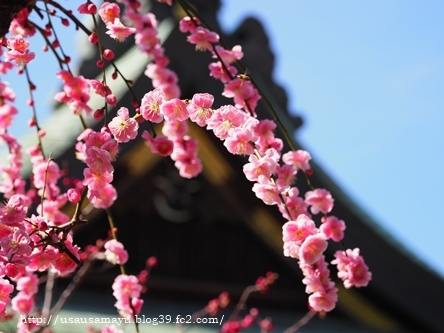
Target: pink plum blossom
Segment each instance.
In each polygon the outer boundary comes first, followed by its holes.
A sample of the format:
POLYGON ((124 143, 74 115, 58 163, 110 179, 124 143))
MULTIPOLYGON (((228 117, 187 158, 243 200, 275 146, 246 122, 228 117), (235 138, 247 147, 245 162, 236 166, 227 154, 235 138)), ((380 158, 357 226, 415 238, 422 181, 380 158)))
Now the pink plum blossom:
POLYGON ((280 211, 284 217, 291 220, 300 215, 304 215, 311 216, 307 211, 307 205, 302 198, 298 196, 299 192, 296 187, 292 187, 286 191, 283 196, 285 202, 285 206, 281 203, 278 207, 280 211), (290 212, 291 216, 288 216, 288 212, 290 212))
POLYGON ((179 23, 179 30, 184 33, 188 32, 192 32, 197 28, 196 24, 199 25, 200 23, 200 21, 195 17, 194 16, 192 20, 189 16, 185 16, 187 17, 182 18, 179 23))
POLYGON ((253 112, 255 109, 260 96, 257 91, 253 85, 250 81, 246 81, 238 78, 236 78, 231 81, 225 84, 224 89, 223 96, 234 99, 235 105, 238 108, 246 108, 249 112, 253 112))
POLYGON ((228 132, 230 129, 243 126, 247 121, 248 115, 236 108, 230 105, 225 105, 214 111, 214 112, 210 119, 208 119, 207 125, 207 129, 213 130, 214 134, 220 139, 223 140, 228 137, 228 132))
POLYGON ((83 185, 88 186, 89 189, 94 191, 98 191, 102 190, 105 186, 112 182, 113 178, 113 173, 98 173, 89 168, 85 168, 83 172, 84 176, 83 185))
POLYGON ((249 156, 249 163, 245 164, 243 168, 243 171, 247 179, 251 181, 256 181, 260 175, 264 175, 265 177, 270 178, 275 171, 277 167, 277 162, 274 156, 278 156, 276 150, 270 149, 263 156, 259 158, 254 154, 249 156))
POLYGON ((38 292, 38 288, 39 282, 37 275, 31 273, 27 276, 20 277, 17 281, 17 285, 16 289, 22 292, 27 295, 33 295, 37 293, 38 292))
POLYGON ((114 23, 115 19, 118 19, 120 15, 120 10, 119 6, 115 3, 104 2, 101 6, 98 12, 101 18, 105 24, 112 23, 114 23))
POLYGON ((174 145, 173 141, 172 141, 161 135, 157 135, 156 137, 152 138, 147 131, 143 131, 142 138, 146 139, 146 143, 150 148, 153 153, 156 153, 162 156, 169 156, 171 155, 173 151, 174 145))
POLYGON ((0 208, 0 219, 1 223, 10 226, 18 226, 22 224, 25 217, 27 213, 27 207, 25 206, 25 202, 23 198, 19 195, 13 195, 9 200, 7 204, 1 207, 0 208))
POLYGON ((323 311, 328 312, 334 309, 335 308, 338 297, 337 292, 332 290, 333 291, 325 292, 316 292, 310 295, 308 299, 309 303, 311 307, 314 311, 319 312, 323 311))
POLYGON ((258 182, 253 185, 253 191, 259 199, 260 198, 266 205, 274 205, 280 203, 280 189, 266 177, 262 175, 259 175, 258 182))
POLYGON ((9 258, 13 255, 19 256, 28 255, 31 253, 32 249, 30 245, 30 241, 29 237, 25 231, 18 229, 13 232, 13 233, 8 235, 8 236, 1 239, 0 244, 7 257, 9 258))
POLYGON ((89 189, 87 194, 87 198, 88 198, 95 208, 100 208, 105 209, 110 207, 114 202, 117 198, 117 192, 115 188, 110 184, 107 184, 106 186, 101 189, 97 190, 89 189))
POLYGON ((199 51, 212 50, 212 43, 217 43, 219 40, 219 36, 218 34, 200 26, 193 31, 191 33, 187 38, 188 42, 189 42, 196 45, 196 50, 199 51))
POLYGON ((365 263, 363 258, 360 254, 359 248, 355 248, 354 250, 348 249, 344 252, 345 251, 338 251, 334 254, 336 259, 331 263, 337 265, 338 271, 338 277, 344 281, 344 287, 348 289, 352 287, 363 287, 367 286, 372 277, 372 274, 365 263))
POLYGON ((32 295, 28 295, 24 293, 20 292, 12 299, 12 309, 18 313, 21 314, 30 314, 33 309, 34 305, 34 298, 32 295))
POLYGON ((127 275, 121 274, 116 277, 112 286, 113 294, 117 301, 115 305, 119 312, 122 316, 129 319, 140 312, 143 301, 139 299, 142 288, 136 276, 131 275, 127 275), (133 309, 136 311, 133 314, 133 309))
POLYGON ((333 208, 333 204, 334 200, 329 191, 322 189, 316 189, 313 191, 308 191, 305 195, 305 201, 307 205, 311 206, 311 212, 314 214, 318 214, 320 211, 324 214, 330 213, 333 208))
POLYGON ((320 311, 328 312, 334 309, 337 299, 337 293, 338 291, 334 283, 330 279, 330 272, 324 256, 322 254, 318 261, 311 265, 304 263, 300 260, 300 267, 304 276, 303 282, 306 286, 306 293, 311 294, 309 297, 309 304, 312 310, 319 312, 320 311))
POLYGON ((31 260, 29 266, 29 268, 33 270, 44 271, 48 269, 55 261, 58 257, 58 255, 54 250, 49 248, 45 249, 45 251, 42 251, 38 248, 34 248, 34 250, 31 256, 31 260))
POLYGON ((308 236, 313 235, 317 233, 317 229, 314 221, 305 215, 299 215, 296 221, 292 221, 286 222, 283 226, 283 242, 293 242, 297 244, 297 245, 301 245, 305 240, 308 236))
POLYGON ((56 253, 58 253, 58 257, 53 263, 52 265, 56 272, 62 276, 66 275, 73 272, 77 267, 77 263, 70 257, 72 256, 78 259, 80 258, 79 254, 79 250, 78 246, 72 244, 72 239, 68 239, 64 241, 64 245, 66 250, 62 252, 60 250, 56 250, 56 253), (72 254, 68 256, 68 251, 72 254))
MULTIPOLYGON (((279 166, 276 169, 276 174, 277 178, 276 179, 276 183, 280 186, 284 187, 286 186, 290 186, 295 182, 297 170, 293 167, 289 165, 283 164, 285 165, 279 166)), ((275 148, 270 148, 273 149, 275 148)))
POLYGON ((22 9, 21 9, 12 20, 9 29, 9 31, 13 34, 21 35, 25 37, 30 37, 34 35, 36 31, 36 29, 33 25, 29 24, 28 17, 30 12, 28 8, 26 7, 22 9))
POLYGON ((112 286, 113 291, 113 295, 115 296, 118 301, 128 302, 130 298, 135 298, 139 297, 142 287, 139 283, 137 277, 132 275, 125 275, 121 274, 116 277, 112 286))
POLYGON ((283 252, 284 256, 289 257, 296 258, 294 259, 299 259, 299 256, 300 246, 298 245, 294 242, 284 242, 283 247, 283 252))
POLYGON ((10 299, 9 295, 13 292, 14 288, 12 284, 7 280, 2 278, 0 278, 0 314, 4 314, 7 306, 10 304, 10 299))
POLYGON ((163 115, 160 111, 160 105, 165 102, 165 93, 159 88, 157 88, 145 94, 141 101, 140 112, 144 119, 155 123, 159 123, 164 119, 163 115))
POLYGON ((117 112, 117 114, 108 125, 108 127, 116 140, 116 141, 121 142, 127 142, 133 139, 137 136, 137 132, 139 127, 137 121, 129 117, 129 112, 127 108, 121 107, 117 112))
POLYGON ((126 26, 121 22, 119 18, 114 18, 116 19, 112 22, 108 22, 106 25, 107 30, 106 33, 107 34, 112 38, 119 42, 123 42, 127 37, 136 32, 136 28, 131 28, 126 26))
POLYGON ((186 107, 189 114, 190 119, 201 127, 206 126, 208 120, 214 112, 211 108, 214 101, 214 97, 210 94, 206 93, 201 93, 199 94, 195 94, 192 99, 190 103, 186 107))
MULTIPOLYGON (((222 60, 227 65, 243 58, 243 54, 241 45, 235 45, 231 50, 227 50, 221 46, 217 45, 216 44, 215 49, 217 53, 222 60)), ((215 55, 214 53, 213 58, 218 58, 216 54, 215 55)))
POLYGON ((306 172, 310 170, 311 170, 309 163, 311 159, 311 155, 306 151, 302 150, 298 150, 296 151, 292 151, 285 153, 282 157, 282 159, 285 164, 292 165, 297 169, 306 172))
POLYGON ((188 119, 189 115, 187 110, 187 106, 182 100, 175 98, 165 102, 160 105, 160 110, 167 120, 172 121, 183 121, 187 119, 188 119))
POLYGON ((249 155, 253 154, 254 150, 252 143, 255 138, 254 134, 250 131, 244 128, 234 128, 229 131, 229 136, 225 140, 224 145, 230 153, 237 155, 249 155))
POLYGON ((231 81, 233 77, 237 74, 237 70, 234 66, 228 65, 224 67, 220 61, 210 63, 208 67, 210 71, 210 76, 221 81, 223 83, 227 83, 231 81))
POLYGON ((9 50, 4 53, 5 61, 8 62, 15 61, 17 66, 23 66, 27 64, 35 58, 35 52, 29 52, 28 48, 29 46, 29 42, 19 34, 14 36, 7 39, 7 43, 9 50))
POLYGON ((307 236, 303 242, 300 248, 299 255, 301 262, 310 265, 315 263, 319 260, 323 253, 327 248, 328 244, 326 240, 324 235, 319 233, 320 234, 311 235, 307 236))
POLYGON ((67 191, 67 195, 68 199, 70 202, 75 204, 79 202, 81 198, 81 194, 79 190, 77 189, 72 188, 67 191))
POLYGON ((328 217, 322 219, 323 223, 320 227, 321 232, 326 236, 326 239, 331 239, 336 242, 340 242, 343 239, 344 235, 344 231, 346 228, 344 221, 340 220, 336 217, 332 216, 328 216, 328 217))
POLYGON ((112 239, 105 243, 104 247, 106 251, 105 252, 105 256, 106 260, 114 264, 123 265, 127 262, 128 258, 128 254, 126 250, 124 248, 123 244, 114 239, 112 239))
POLYGON ((202 165, 201 161, 197 158, 196 157, 192 157, 192 158, 185 160, 178 160, 174 163, 176 167, 179 171, 180 176, 186 178, 191 178, 195 177, 202 172, 202 165))
POLYGON ((88 166, 92 170, 96 173, 102 174, 105 173, 109 173, 113 172, 114 168, 111 164, 111 156, 106 150, 93 146, 87 148, 85 152, 86 156, 85 162, 88 166))
POLYGON ((162 129, 162 133, 167 137, 173 140, 182 138, 185 136, 189 129, 187 122, 183 121, 165 121, 162 129))

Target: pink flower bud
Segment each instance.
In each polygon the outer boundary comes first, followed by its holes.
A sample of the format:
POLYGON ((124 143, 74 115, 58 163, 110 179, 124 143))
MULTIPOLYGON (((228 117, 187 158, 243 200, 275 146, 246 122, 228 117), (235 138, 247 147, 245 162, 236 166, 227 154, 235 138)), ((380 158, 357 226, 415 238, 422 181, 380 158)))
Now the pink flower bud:
POLYGON ((36 121, 35 118, 32 118, 28 120, 28 126, 31 127, 32 127, 36 125, 36 121))
POLYGON ((95 120, 99 120, 103 117, 104 113, 102 109, 99 109, 95 111, 93 115, 95 120))
POLYGON ((96 44, 98 42, 98 38, 95 32, 94 32, 90 35, 89 35, 88 39, 91 44, 96 44))
POLYGON ((97 10, 97 8, 95 4, 94 3, 90 3, 89 5, 88 3, 88 10, 89 14, 96 14, 97 10))
POLYGON ((157 266, 157 258, 153 256, 149 258, 148 259, 146 263, 147 266, 149 267, 153 267, 157 266))
POLYGON ((76 189, 69 189, 67 193, 68 199, 71 203, 78 203, 80 201, 81 197, 81 196, 80 192, 76 189))
POLYGON ((105 99, 106 101, 106 103, 111 104, 109 105, 115 106, 117 102, 117 99, 115 95, 114 94, 111 94, 107 95, 105 99))
POLYGON ((105 49, 103 53, 104 58, 107 60, 112 60, 114 57, 114 52, 110 49, 105 49))

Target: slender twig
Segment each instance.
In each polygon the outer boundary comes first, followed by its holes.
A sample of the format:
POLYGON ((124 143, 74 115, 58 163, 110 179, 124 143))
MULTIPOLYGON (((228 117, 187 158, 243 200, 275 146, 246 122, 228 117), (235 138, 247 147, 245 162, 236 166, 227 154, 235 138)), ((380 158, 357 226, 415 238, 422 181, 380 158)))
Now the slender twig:
POLYGON ((43 216, 44 214, 44 205, 45 193, 47 185, 47 176, 50 162, 52 161, 52 156, 51 153, 48 159, 44 174, 44 183, 41 198, 41 210, 40 215, 43 216))
POLYGON ((43 148, 41 137, 39 134, 41 129, 38 122, 36 109, 35 106, 33 95, 33 90, 34 86, 30 79, 29 71, 28 70, 27 65, 26 67, 25 65, 24 70, 28 84, 29 91, 31 103, 30 102, 33 116, 33 121, 34 121, 37 132, 38 145, 40 150, 41 155, 44 157, 44 153, 43 148))
POLYGON ((81 197, 78 203, 76 204, 75 211, 71 220, 71 222, 74 222, 79 220, 80 219, 81 211, 81 207, 84 200, 86 196, 87 191, 86 187, 85 187, 82 192, 81 197))
POLYGON ((42 317, 47 319, 50 311, 52 301, 54 282, 56 277, 55 273, 52 269, 48 269, 48 270, 45 288, 45 293, 43 306, 42 311, 42 317))
POLYGON ((68 299, 73 293, 74 291, 79 285, 83 279, 84 279, 85 275, 91 267, 92 261, 93 260, 90 259, 86 260, 82 267, 78 270, 68 286, 63 292, 57 302, 51 310, 51 315, 53 315, 59 312, 64 305, 68 299))
POLYGON ((47 3, 59 9, 60 10, 68 17, 81 29, 89 36, 92 32, 78 19, 69 11, 55 1, 51 0, 46 0, 47 3))
MULTIPOLYGON (((208 314, 208 311, 204 308, 193 313, 191 316, 190 322, 194 323, 197 318, 200 318, 208 314)), ((176 322, 176 330, 179 332, 177 333, 182 333, 184 332, 183 328, 183 324, 180 320, 176 322)))
MULTIPOLYGON (((110 210, 106 208, 106 212, 109 223, 110 228, 113 239, 117 240, 117 235, 115 231, 115 226, 113 218, 110 210)), ((136 333, 139 333, 139 326, 136 319, 136 312, 134 307, 132 304, 132 299, 130 299, 129 302, 130 307, 132 311, 133 315, 134 322, 136 330, 136 333)), ((126 273, 124 265, 120 264, 119 267, 122 275, 125 275, 126 273)))
POLYGON ((63 50, 62 45, 61 45, 56 33, 56 29, 54 29, 52 22, 50 13, 49 12, 47 3, 45 3, 45 7, 47 11, 47 15, 48 21, 53 32, 54 36, 56 42, 59 43, 59 48, 64 58, 64 62, 67 66, 68 68, 68 70, 71 74, 71 70, 69 68, 68 62, 66 61, 67 57, 63 50))
MULTIPOLYGON (((60 69, 62 70, 64 69, 63 64, 64 66, 64 61, 57 52, 50 41, 49 40, 46 34, 45 30, 31 20, 28 20, 28 22, 36 28, 40 33, 44 39, 46 43, 52 51, 56 58, 59 64, 60 69)), ((68 69, 69 71, 69 66, 68 69)))
MULTIPOLYGON (((97 43, 99 51, 99 56, 102 62, 104 62, 104 58, 103 53, 104 52, 102 43, 101 42, 98 26, 96 18, 94 14, 90 15, 92 16, 94 24, 94 28, 97 38, 97 43)), ((108 123, 108 110, 107 106, 106 97, 105 97, 104 117, 104 121, 105 127, 108 123)), ((107 85, 106 80, 106 75, 104 63, 101 69, 102 69, 102 83, 104 84, 105 88, 105 95, 106 93, 106 89, 107 85)))
POLYGON ((286 329, 283 333, 293 333, 295 332, 303 326, 307 324, 316 314, 317 312, 311 310, 304 315, 301 319, 291 326, 286 329))
POLYGON ((250 294, 259 290, 257 286, 255 285, 251 285, 253 286, 248 286, 243 292, 240 299, 231 315, 230 316, 228 320, 229 321, 231 321, 236 320, 240 312, 245 306, 247 300, 250 294))
MULTIPOLYGON (((118 240, 117 237, 117 233, 116 235, 114 220, 111 213, 110 209, 106 209, 107 218, 109 223, 110 228, 113 239, 118 240)), ((124 265, 119 265, 120 267, 121 274, 126 274, 124 265)))

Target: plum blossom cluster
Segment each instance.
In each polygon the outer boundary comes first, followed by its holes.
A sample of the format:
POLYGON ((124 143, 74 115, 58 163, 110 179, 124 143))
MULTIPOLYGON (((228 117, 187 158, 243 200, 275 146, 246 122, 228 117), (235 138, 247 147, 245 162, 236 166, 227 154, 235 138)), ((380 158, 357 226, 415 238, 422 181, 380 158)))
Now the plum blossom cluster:
POLYGON ((156 88, 144 95, 140 109, 141 115, 144 119, 156 123, 164 121, 162 129, 162 135, 150 135, 146 130, 142 135, 152 152, 165 156, 170 156, 175 161, 175 165, 182 177, 191 178, 196 176, 202 171, 202 165, 197 155, 198 149, 196 140, 187 135, 188 131, 188 125, 186 121, 189 117, 186 103, 177 98, 167 99, 161 88, 156 88))
MULTIPOLYGON (((196 46, 197 50, 208 50, 220 61, 210 64, 210 75, 224 83, 223 95, 234 100, 234 106, 229 105, 213 110, 200 106, 195 102, 205 94, 196 94, 190 104, 190 109, 197 110, 198 116, 189 117, 200 126, 205 126, 224 142, 224 146, 232 154, 249 156, 243 170, 247 178, 254 183, 252 190, 266 205, 277 205, 284 218, 288 220, 283 227, 284 255, 297 259, 305 277, 303 282, 307 285, 306 291, 310 294, 309 301, 310 307, 316 311, 332 311, 337 300, 337 290, 330 278, 330 272, 325 261, 324 253, 328 246, 328 239, 341 243, 344 236, 345 223, 334 216, 328 216, 334 205, 334 200, 330 192, 325 189, 313 188, 302 196, 294 185, 297 172, 303 172, 308 177, 312 173, 309 163, 311 157, 309 153, 303 150, 290 151, 283 154, 283 143, 273 135, 277 124, 270 120, 258 120, 254 111, 260 98, 259 93, 248 77, 236 75, 237 69, 231 64, 243 56, 240 46, 236 46, 229 50, 213 44, 218 43, 218 36, 200 25, 198 19, 186 17, 180 23, 181 32, 189 32, 188 41, 196 46), (321 225, 319 229, 311 218, 311 214, 316 215, 322 213, 321 225)), ((336 258, 332 263, 337 265, 339 271, 338 277, 342 279, 346 288, 366 286, 372 277, 358 249, 336 252, 336 258)))
MULTIPOLYGON (((104 129, 100 132, 96 132, 90 129, 85 130, 77 139, 78 141, 76 145, 77 152, 77 158, 85 162, 87 166, 83 171, 84 179, 82 184, 88 188, 87 197, 96 208, 107 208, 111 206, 117 198, 117 192, 111 183, 113 179, 114 168, 111 163, 117 158, 118 148, 118 142, 112 138, 111 134, 104 129)), ((123 125, 120 127, 118 126, 115 132, 119 138, 124 137, 125 130, 119 131, 123 125)), ((123 118, 127 113, 123 110, 120 114, 123 118)))
POLYGON ((19 34, 9 38, 6 40, 7 50, 3 55, 6 62, 11 62, 18 66, 24 66, 35 58, 35 53, 29 51, 29 47, 30 43, 21 35, 19 34))
MULTIPOLYGON (((250 310, 242 313, 239 311, 247 309, 246 302, 249 296, 254 292, 266 293, 271 285, 278 279, 278 274, 271 272, 267 272, 265 276, 260 276, 254 285, 248 286, 243 292, 243 294, 237 305, 235 306, 233 311, 224 322, 220 331, 226 333, 238 333, 245 329, 250 329, 256 325, 261 329, 261 332, 268 332, 272 330, 274 326, 270 318, 262 318, 259 314, 259 310, 255 308, 248 309, 250 310)), ((221 311, 226 308, 230 303, 230 295, 226 292, 222 292, 218 297, 211 299, 203 309, 193 314, 191 320, 193 321, 197 318, 207 315, 214 317, 221 311)), ((181 329, 181 324, 178 325, 181 329)))
POLYGON ((118 309, 119 313, 123 318, 130 319, 134 318, 134 316, 140 313, 141 308, 143 304, 143 300, 140 298, 142 287, 139 282, 136 276, 132 275, 126 275, 122 274, 122 275, 117 276, 112 286, 113 294, 117 300, 115 304, 116 308, 118 309))
POLYGON ((22 160, 22 148, 14 136, 8 133, 8 128, 12 125, 14 116, 18 113, 17 109, 11 104, 15 99, 15 92, 9 87, 7 82, 0 82, 0 137, 4 143, 8 146, 9 153, 7 157, 8 164, 4 164, 0 166, 2 177, 0 184, 0 192, 3 193, 6 198, 10 198, 13 194, 25 194, 25 182, 22 178, 21 173, 21 169, 23 165, 22 160))
MULTIPOLYGON (((78 212, 71 218, 61 210, 68 200, 79 208, 86 197, 95 208, 109 209, 117 198, 117 192, 112 183, 114 176, 113 162, 117 160, 119 145, 138 138, 140 122, 148 122, 151 129, 140 134, 153 153, 171 157, 181 176, 187 178, 196 177, 203 169, 198 155, 198 141, 189 136, 188 120, 213 132, 231 154, 245 156, 248 160, 243 169, 246 178, 253 183, 252 192, 267 205, 276 205, 286 221, 283 227, 284 255, 296 259, 303 273, 311 311, 332 311, 337 301, 337 289, 331 279, 325 255, 329 240, 342 244, 345 222, 331 214, 335 200, 326 189, 314 188, 303 194, 294 185, 298 174, 311 175, 310 154, 302 149, 283 153, 284 141, 274 136, 277 125, 274 121, 257 118, 255 110, 261 96, 249 76, 239 74, 236 65, 244 56, 240 45, 227 49, 219 45, 219 35, 203 26, 198 17, 185 17, 180 21, 179 30, 188 34, 187 41, 195 46, 197 51, 209 51, 215 60, 209 66, 209 74, 224 85, 222 96, 233 99, 233 104, 213 107, 214 97, 207 93, 197 93, 189 100, 181 99, 177 76, 168 66, 169 60, 158 36, 158 22, 153 13, 143 13, 138 0, 118 0, 123 6, 105 1, 99 9, 89 0, 77 7, 79 13, 93 16, 95 28, 91 33, 84 27, 90 43, 97 45, 101 56, 96 64, 101 69, 108 60, 113 66, 114 52, 110 49, 104 49, 100 41, 95 17, 97 13, 106 27, 106 34, 119 43, 133 35, 138 48, 151 60, 144 73, 151 81, 154 89, 145 93, 140 102, 130 88, 130 80, 126 80, 116 67, 112 78, 122 77, 133 95, 134 116, 127 107, 121 107, 110 121, 106 118, 102 128, 97 131, 87 128, 80 134, 75 145, 77 158, 84 163, 83 178, 72 182, 66 192, 61 187, 63 173, 57 163, 44 155, 41 144, 28 149, 32 166, 30 189, 21 177, 22 159, 21 146, 7 130, 18 111, 10 104, 16 96, 6 83, 0 81, 0 137, 9 147, 8 164, 1 166, 2 177, 0 188, 7 202, 0 206, 0 318, 9 306, 18 314, 29 315, 35 310, 34 300, 38 287, 38 275, 45 270, 60 277, 73 273, 84 261, 99 259, 121 266, 122 274, 117 276, 112 287, 116 301, 115 305, 122 317, 129 319, 140 313, 143 302, 142 298, 150 267, 155 266, 155 259, 150 259, 145 270, 137 276, 125 274, 123 265, 128 261, 128 253, 111 230, 112 238, 81 251, 74 243, 72 228, 83 221, 78 212), (315 224, 315 215, 320 215, 320 227, 315 224), (154 130, 154 124, 161 124, 161 131, 154 130)), ((107 106, 117 106, 117 98, 106 83, 105 70, 101 81, 73 75, 69 67, 69 56, 58 56, 61 69, 56 76, 63 81, 63 88, 54 98, 80 117, 89 116, 92 110, 88 104, 92 92, 104 98, 104 107, 93 113, 97 121, 107 114, 107 106)), ((37 26, 28 20, 29 10, 24 7, 11 22, 12 37, 1 39, 0 57, 0 73, 5 73, 17 65, 22 71, 35 57, 26 38, 34 34, 37 26)), ((346 288, 366 286, 372 277, 358 249, 344 249, 335 253, 334 263, 346 288)), ((274 326, 269 319, 261 319, 256 308, 241 318, 238 313, 222 326, 222 332, 236 333, 257 323, 263 332, 269 332, 274 326)), ((229 304, 228 294, 222 294, 203 309, 206 314, 214 315, 229 304)), ((269 272, 246 290, 265 292, 278 276, 269 272)), ((30 333, 35 327, 18 321, 19 332, 30 333)), ((104 327, 101 333, 121 333, 116 327, 104 327)), ((52 35, 50 21, 43 30, 45 38, 52 35)), ((50 46, 56 54, 60 42, 54 41, 50 46)), ((79 26, 72 13, 67 10, 66 15, 79 26)), ((69 20, 62 18, 62 25, 69 26, 69 20)), ((36 125, 35 114, 29 125, 36 125)), ((39 138, 45 133, 37 127, 39 138)), ((168 4, 172 6, 172 0, 162 0, 168 4)), ((30 90, 36 88, 29 82, 30 90)), ((28 104, 33 107, 32 97, 28 104)))
MULTIPOLYGON (((151 269, 157 265, 157 261, 156 257, 150 257, 146 262, 146 267, 137 276, 133 275, 120 274, 116 277, 112 286, 113 294, 116 299, 115 306, 122 317, 128 320, 132 320, 140 313, 143 303, 141 295, 147 291, 146 285, 151 269)), ((106 242, 104 246, 106 250, 104 254, 107 260, 115 264, 122 265, 128 260, 128 254, 121 243, 113 239, 106 242)))
POLYGON ((67 105, 74 114, 79 115, 83 113, 89 114, 92 110, 87 103, 90 99, 90 87, 87 80, 81 75, 77 76, 73 76, 70 71, 62 70, 58 72, 57 77, 61 79, 64 83, 63 90, 55 95, 55 100, 59 102, 67 105))
MULTIPOLYGON (((107 31, 106 32, 109 36, 119 42, 123 42, 126 38, 135 33, 136 29, 126 26, 120 19, 120 9, 118 5, 114 3, 104 2, 98 12, 103 22, 105 23, 107 31)), ((85 3, 78 8, 80 13, 90 14, 94 15, 96 10, 95 6, 89 3, 85 3)))

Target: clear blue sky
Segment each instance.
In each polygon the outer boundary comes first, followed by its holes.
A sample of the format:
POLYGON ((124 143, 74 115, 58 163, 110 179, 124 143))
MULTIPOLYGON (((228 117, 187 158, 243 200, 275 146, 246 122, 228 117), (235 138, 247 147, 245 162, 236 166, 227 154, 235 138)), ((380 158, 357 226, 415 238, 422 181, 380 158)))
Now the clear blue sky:
MULTIPOLYGON (((444 276, 444 252, 441 245, 444 232, 441 208, 443 199, 444 177, 441 172, 444 168, 444 1, 385 0, 339 1, 303 0, 224 0, 220 18, 225 29, 232 30, 246 15, 254 15, 264 23, 276 56, 276 80, 286 88, 290 99, 289 109, 304 117, 304 125, 297 137, 312 154, 314 158, 355 200, 389 232, 417 256, 444 276)), ((51 113, 52 96, 57 90, 56 80, 52 79, 57 68, 43 57, 29 67, 40 79, 35 82, 38 86, 38 109, 47 115, 51 113)), ((31 48, 37 50, 44 44, 40 39, 31 39, 31 48)), ((16 89, 23 90, 24 77, 14 82, 16 89)), ((14 132, 24 131, 23 118, 15 126, 14 132)), ((64 41, 72 41, 72 35, 64 34, 64 41)), ((74 46, 65 43, 70 53, 74 46)), ((28 108, 20 107, 27 112, 28 108)))

